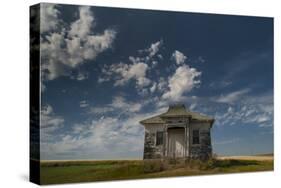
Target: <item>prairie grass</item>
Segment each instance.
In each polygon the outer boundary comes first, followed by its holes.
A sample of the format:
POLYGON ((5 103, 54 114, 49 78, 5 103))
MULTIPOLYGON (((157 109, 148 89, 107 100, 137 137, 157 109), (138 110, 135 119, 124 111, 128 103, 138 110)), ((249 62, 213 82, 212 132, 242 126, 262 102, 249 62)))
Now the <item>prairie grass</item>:
POLYGON ((170 177, 179 176, 204 175, 230 173, 264 171, 273 170, 273 161, 244 160, 228 159, 211 159, 207 161, 192 160, 177 162, 173 162, 162 160, 151 160, 147 161, 137 160, 124 160, 120 161, 116 160, 106 161, 65 161, 41 162, 41 184, 56 184, 65 183, 88 182, 95 181, 118 180, 148 178, 170 177))

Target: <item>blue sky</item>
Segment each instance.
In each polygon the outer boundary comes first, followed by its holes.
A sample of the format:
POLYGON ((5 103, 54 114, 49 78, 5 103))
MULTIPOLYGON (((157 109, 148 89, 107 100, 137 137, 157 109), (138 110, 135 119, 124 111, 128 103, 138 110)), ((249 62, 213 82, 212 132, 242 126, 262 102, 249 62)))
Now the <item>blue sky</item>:
POLYGON ((143 119, 167 110, 168 105, 177 102, 184 103, 190 110, 209 115, 216 120, 212 129, 212 142, 214 152, 220 155, 244 155, 273 152, 273 19, 269 18, 185 13, 142 10, 46 4, 41 4, 41 90, 42 94, 41 125, 41 159, 141 159, 143 152, 144 129, 138 122, 143 119))

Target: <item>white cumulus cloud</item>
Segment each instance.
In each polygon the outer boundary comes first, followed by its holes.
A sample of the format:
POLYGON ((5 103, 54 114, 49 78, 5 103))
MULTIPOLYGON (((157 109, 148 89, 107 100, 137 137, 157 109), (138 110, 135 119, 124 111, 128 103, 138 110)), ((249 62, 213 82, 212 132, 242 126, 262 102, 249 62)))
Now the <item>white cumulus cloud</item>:
POLYGON ((70 27, 71 27, 70 32, 69 30, 69 35, 73 37, 85 38, 90 33, 92 25, 92 23, 94 20, 94 18, 90 10, 90 7, 80 7, 79 15, 79 19, 72 23, 70 27))
POLYGON ((55 8, 57 6, 54 4, 48 4, 42 3, 40 9, 41 7, 40 16, 40 31, 42 32, 46 32, 51 30, 55 30, 58 27, 59 21, 58 17, 60 12, 55 8))
POLYGON ((177 50, 176 49, 172 55, 172 59, 176 62, 177 65, 183 64, 187 58, 183 53, 177 50))
MULTIPOLYGON (((86 60, 94 60, 98 55, 111 47, 116 35, 115 31, 111 29, 106 29, 101 33, 94 33, 91 31, 94 27, 96 23, 90 7, 79 7, 79 18, 75 21, 69 25, 70 29, 67 27, 57 29, 46 34, 46 36, 41 37, 41 46, 42 64, 43 80, 52 80, 57 78, 60 76, 66 76, 71 75, 71 71, 86 62, 86 60)), ((85 75, 77 73, 77 79, 82 80, 86 78, 85 75)), ((56 16, 57 22, 63 22, 63 20, 59 20, 56 16)), ((64 22, 64 26, 68 24, 64 22)), ((53 6, 52 9, 56 9, 53 6)))
MULTIPOLYGON (((141 88, 146 86, 150 84, 151 80, 146 77, 146 73, 148 68, 148 65, 144 63, 140 62, 139 63, 129 64, 122 63, 116 64, 112 64, 109 68, 109 69, 103 71, 105 75, 106 74, 109 77, 112 75, 118 76, 117 77, 114 84, 116 86, 121 86, 125 84, 129 81, 131 80, 135 80, 136 82, 137 87, 141 88)), ((109 80, 109 78, 105 78, 107 80, 109 80)))
POLYGON ((151 44, 150 48, 147 49, 147 50, 149 53, 149 57, 152 57, 157 54, 160 49, 161 46, 163 42, 161 41, 162 40, 158 41, 154 43, 151 44))
POLYGON ((201 75, 201 72, 197 71, 195 68, 191 68, 187 65, 184 65, 177 68, 175 73, 169 78, 168 82, 168 86, 169 88, 162 96, 163 99, 167 99, 172 101, 176 101, 181 100, 182 97, 184 93, 190 91, 196 86, 199 84, 200 84, 200 80, 196 79, 201 75))

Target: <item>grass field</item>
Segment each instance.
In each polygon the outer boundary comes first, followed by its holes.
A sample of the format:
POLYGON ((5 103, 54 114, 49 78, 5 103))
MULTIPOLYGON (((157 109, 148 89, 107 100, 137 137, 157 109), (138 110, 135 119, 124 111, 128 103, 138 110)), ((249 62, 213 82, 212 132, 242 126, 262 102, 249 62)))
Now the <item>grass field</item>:
POLYGON ((198 175, 216 174, 229 173, 246 172, 263 171, 268 171, 273 170, 273 158, 270 160, 260 160, 256 155, 253 159, 249 158, 245 159, 239 159, 239 157, 235 157, 235 159, 230 158, 211 160, 205 162, 197 161, 193 161, 185 163, 169 163, 158 161, 145 162, 141 160, 108 161, 49 161, 41 162, 41 184, 56 184, 65 183, 86 182, 95 181, 116 180, 163 177, 185 176, 198 175))

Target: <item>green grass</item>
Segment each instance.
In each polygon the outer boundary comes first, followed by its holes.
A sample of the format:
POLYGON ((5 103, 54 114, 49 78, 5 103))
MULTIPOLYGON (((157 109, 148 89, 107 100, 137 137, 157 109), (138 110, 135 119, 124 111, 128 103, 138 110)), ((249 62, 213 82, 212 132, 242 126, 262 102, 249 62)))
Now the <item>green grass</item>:
POLYGON ((130 179, 147 178, 167 177, 178 176, 201 175, 211 174, 232 173, 243 172, 266 171, 273 170, 273 161, 236 160, 210 160, 206 162, 196 161, 191 161, 187 163, 171 164, 159 161, 151 161, 147 164, 140 160, 129 160, 127 161, 81 161, 49 162, 41 162, 41 184, 54 184, 67 183, 84 182, 97 181, 130 179))

